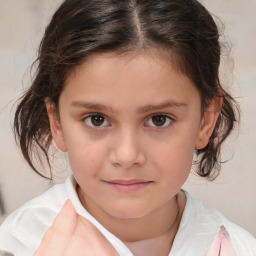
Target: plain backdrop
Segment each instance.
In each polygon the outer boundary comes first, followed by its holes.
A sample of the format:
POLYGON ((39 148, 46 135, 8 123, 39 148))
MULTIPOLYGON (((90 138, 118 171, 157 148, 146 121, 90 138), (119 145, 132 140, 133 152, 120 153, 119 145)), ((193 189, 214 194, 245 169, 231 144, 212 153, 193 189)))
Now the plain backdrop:
MULTIPOLYGON (((208 9, 219 17, 225 25, 225 40, 229 40, 233 45, 232 56, 234 60, 233 72, 231 70, 232 62, 224 57, 221 73, 222 80, 230 87, 234 95, 241 104, 242 116, 240 128, 231 137, 224 148, 223 159, 232 159, 223 166, 221 174, 214 182, 208 182, 192 173, 184 187, 195 197, 219 209, 229 219, 245 228, 256 237, 256 203, 255 199, 256 191, 256 106, 256 23, 255 15, 256 0, 240 0, 222 0, 208 1, 201 1, 208 9)), ((66 156, 61 156, 56 168, 56 176, 52 182, 42 179, 32 171, 24 161, 18 148, 15 143, 11 128, 14 110, 12 106, 22 92, 30 83, 29 67, 35 58, 38 45, 50 17, 61 1, 57 0, 0 0, 0 187, 6 211, 5 216, 28 200, 43 192, 55 183, 62 182, 68 174, 66 162, 61 160, 66 156)), ((0 221, 4 219, 2 215, 0 221)))

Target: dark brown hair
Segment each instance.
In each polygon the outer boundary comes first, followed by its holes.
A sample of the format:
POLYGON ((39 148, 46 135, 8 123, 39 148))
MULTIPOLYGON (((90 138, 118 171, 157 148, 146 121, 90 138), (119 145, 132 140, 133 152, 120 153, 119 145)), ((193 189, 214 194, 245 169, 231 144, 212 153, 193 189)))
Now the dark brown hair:
POLYGON ((45 176, 36 169, 33 155, 45 157, 50 167, 48 151, 52 140, 48 118, 44 100, 48 96, 58 108, 58 100, 66 79, 72 69, 94 54, 103 52, 130 53, 159 49, 163 49, 174 59, 178 69, 192 80, 200 93, 202 101, 202 109, 206 108, 209 100, 218 97, 223 97, 223 105, 214 131, 206 148, 196 151, 198 158, 197 174, 204 177, 213 178, 219 173, 220 165, 220 150, 223 142, 231 132, 236 121, 235 101, 224 89, 219 80, 219 69, 221 53, 221 49, 219 40, 220 34, 213 18, 209 12, 196 0, 77 0, 66 0, 54 14, 46 30, 39 48, 36 73, 32 85, 21 98, 15 114, 14 130, 24 156, 29 165, 42 176, 45 176))

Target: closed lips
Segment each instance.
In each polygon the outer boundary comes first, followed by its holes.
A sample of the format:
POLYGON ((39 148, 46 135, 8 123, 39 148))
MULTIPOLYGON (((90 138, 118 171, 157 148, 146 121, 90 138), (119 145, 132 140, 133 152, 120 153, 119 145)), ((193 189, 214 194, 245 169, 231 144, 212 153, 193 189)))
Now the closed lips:
POLYGON ((131 192, 139 190, 145 187, 154 181, 149 181, 137 180, 133 179, 135 180, 115 180, 107 181, 106 183, 112 187, 120 191, 127 192, 131 192))

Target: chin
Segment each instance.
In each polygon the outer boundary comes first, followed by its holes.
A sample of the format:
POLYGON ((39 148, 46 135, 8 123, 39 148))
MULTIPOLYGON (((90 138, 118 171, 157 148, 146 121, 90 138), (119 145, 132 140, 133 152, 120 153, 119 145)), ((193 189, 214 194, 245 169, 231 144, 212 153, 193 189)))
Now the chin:
POLYGON ((126 205, 127 206, 119 207, 121 206, 115 207, 113 208, 108 211, 108 215, 109 213, 112 217, 120 219, 132 219, 141 218, 148 214, 149 213, 149 209, 142 208, 137 206, 137 207, 130 207, 126 205))

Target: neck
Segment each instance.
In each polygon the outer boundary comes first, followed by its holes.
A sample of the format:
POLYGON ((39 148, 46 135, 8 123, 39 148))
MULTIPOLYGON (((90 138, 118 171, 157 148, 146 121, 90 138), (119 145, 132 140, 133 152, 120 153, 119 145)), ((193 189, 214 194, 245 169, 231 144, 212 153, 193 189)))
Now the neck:
POLYGON ((175 219, 173 219, 172 224, 166 232, 154 237, 144 240, 133 242, 125 242, 126 245, 134 255, 139 256, 149 256, 147 255, 156 256, 161 255, 165 256, 169 255, 170 251, 172 247, 175 236, 178 230, 181 218, 185 207, 186 202, 186 198, 185 193, 182 192, 178 193, 176 197, 176 201, 178 206, 178 211, 175 219))
POLYGON ((147 255, 153 256, 157 256, 162 255, 160 256, 165 256, 169 255, 170 250, 171 250, 174 239, 174 236, 173 231, 170 230, 170 231, 157 237, 145 240, 134 242, 125 242, 125 244, 133 254, 133 255, 140 256, 149 256, 147 255))
POLYGON ((173 241, 178 229, 182 214, 185 206, 186 198, 183 192, 179 192, 176 196, 171 199, 164 205, 152 212, 140 218, 132 218, 122 219, 114 217, 108 214, 100 208, 96 206, 87 198, 85 199, 83 193, 79 187, 77 189, 78 195, 82 204, 106 229, 117 237, 126 244, 127 247, 131 250, 134 255, 168 255, 169 252, 172 246, 173 241), (161 253, 158 251, 161 250, 161 253))

